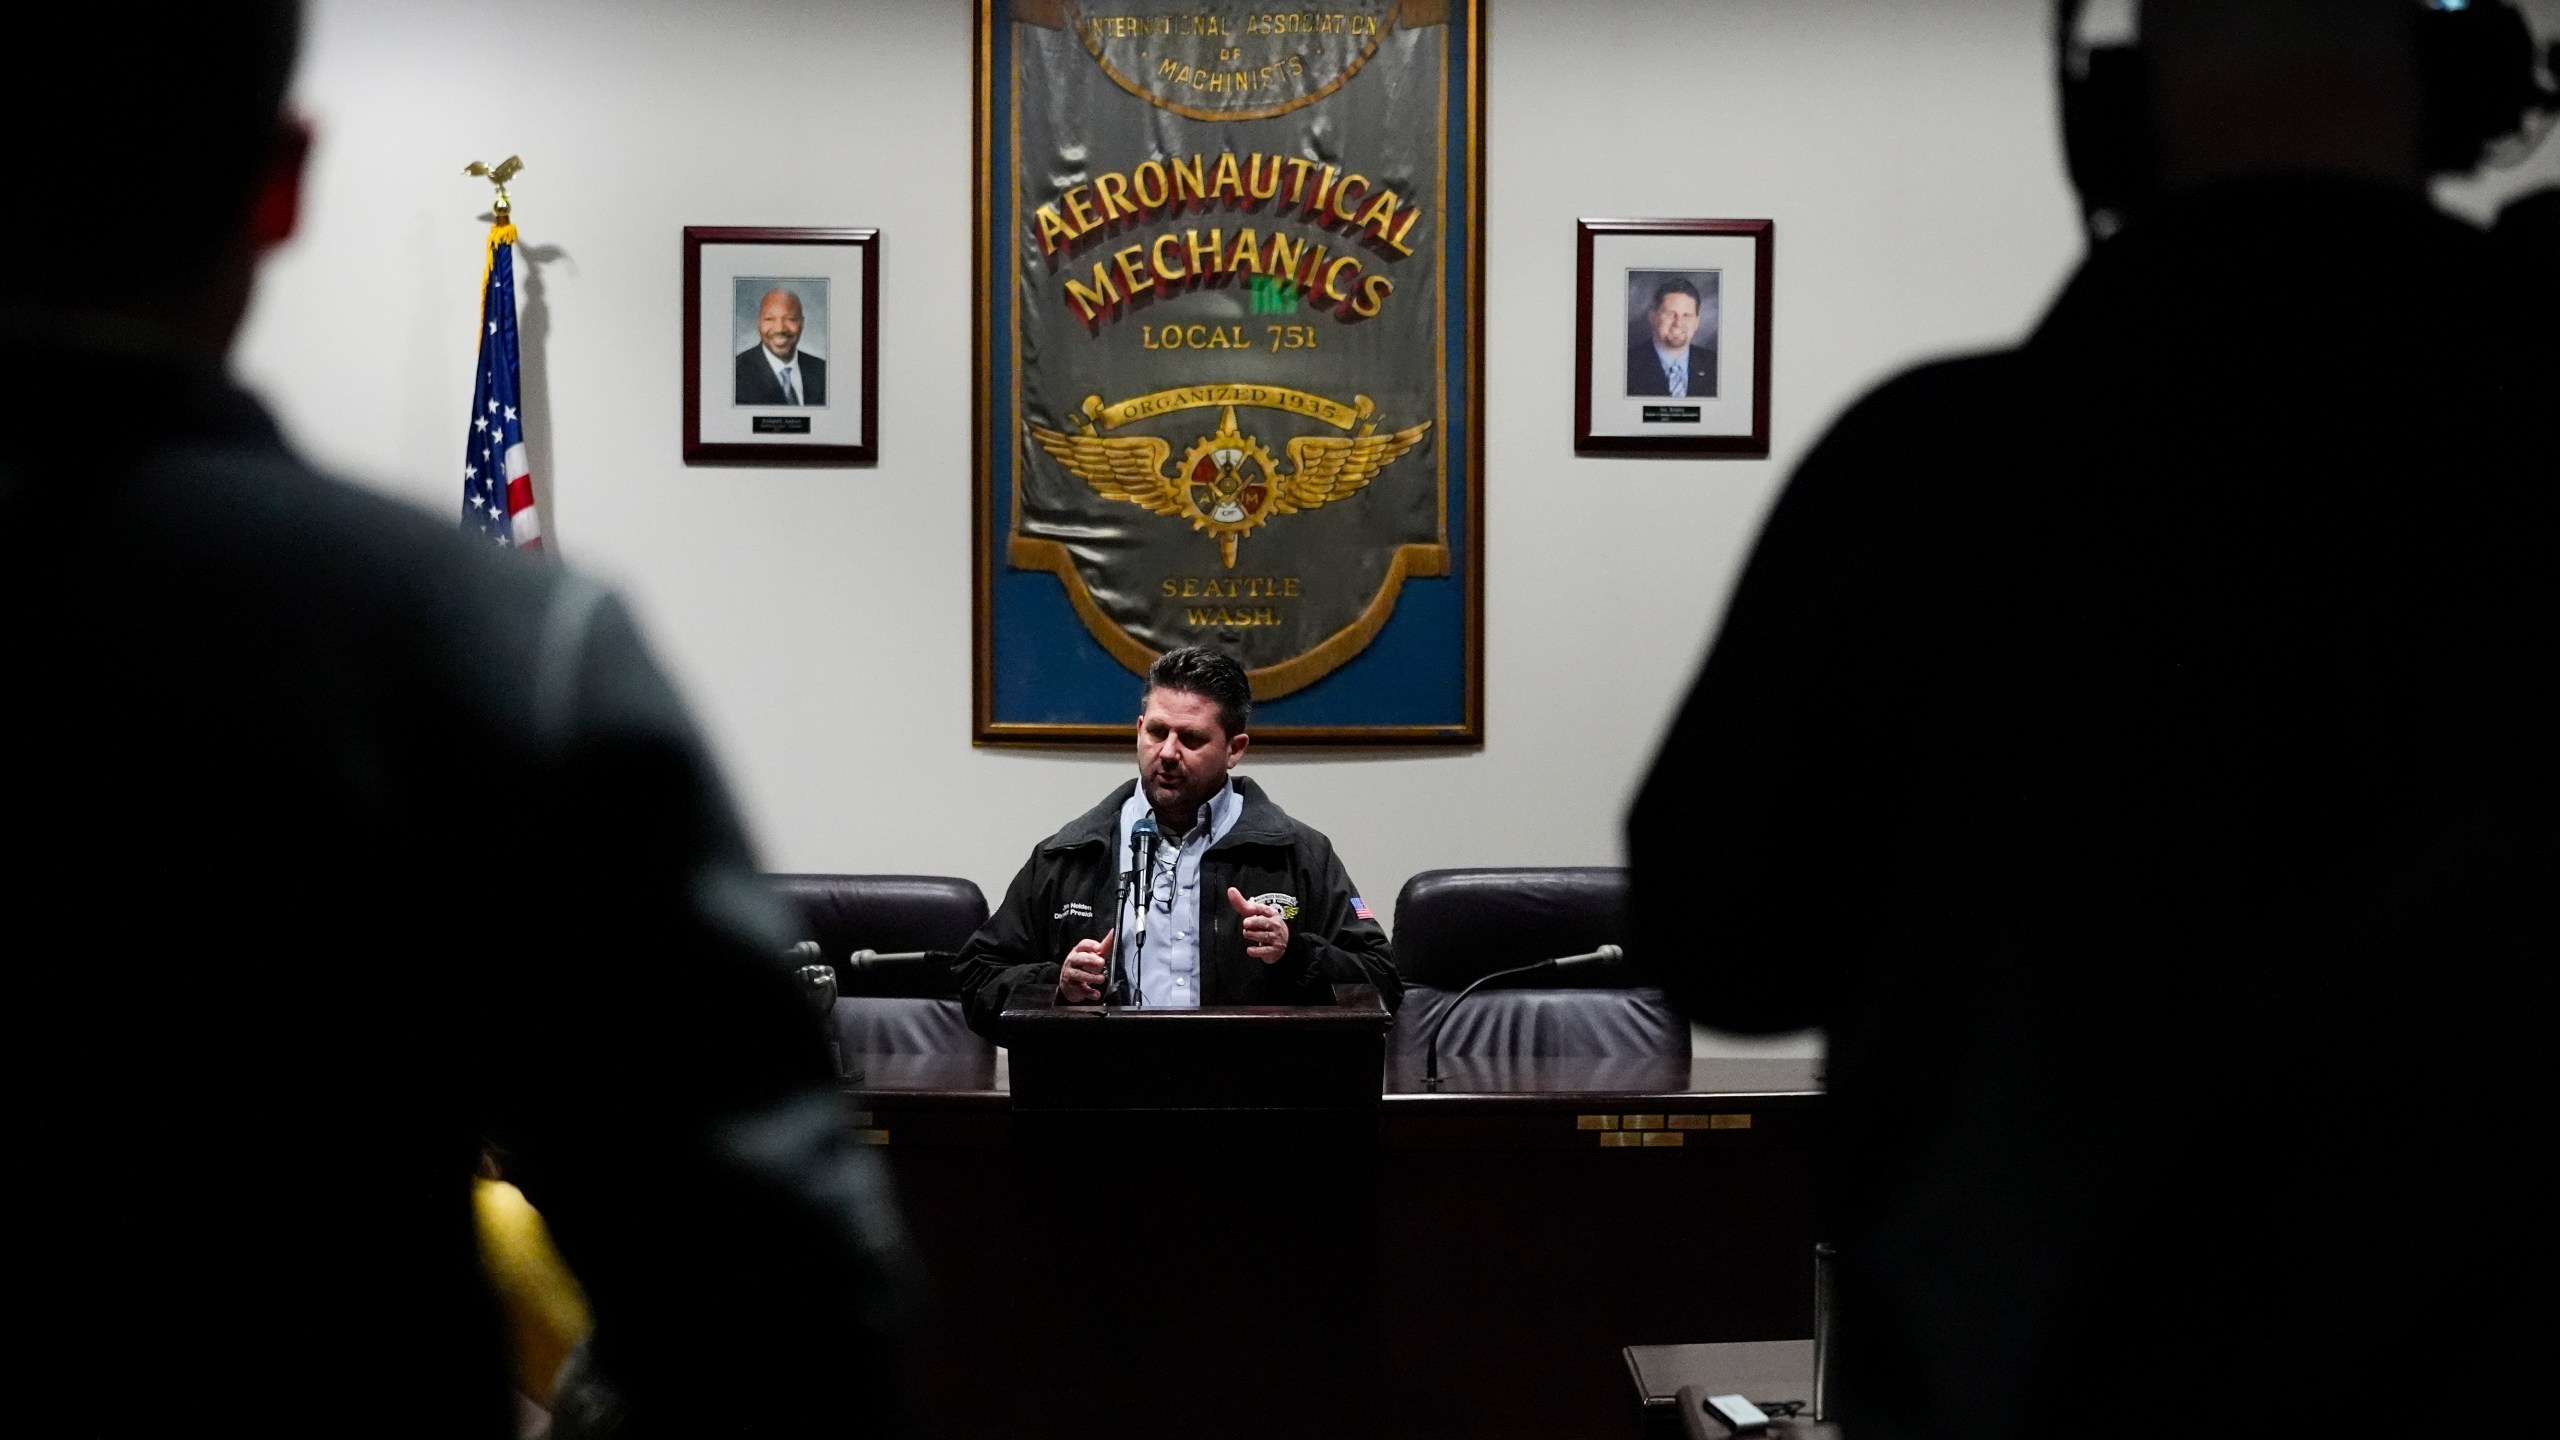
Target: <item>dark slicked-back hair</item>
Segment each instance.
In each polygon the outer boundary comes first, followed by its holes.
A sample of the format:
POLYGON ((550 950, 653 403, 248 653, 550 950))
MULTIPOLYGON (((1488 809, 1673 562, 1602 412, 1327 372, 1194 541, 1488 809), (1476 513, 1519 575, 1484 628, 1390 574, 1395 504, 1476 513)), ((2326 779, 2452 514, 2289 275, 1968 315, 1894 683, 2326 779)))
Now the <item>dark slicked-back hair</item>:
POLYGON ((1242 667, 1235 659, 1221 651, 1201 646, 1188 646, 1169 651, 1157 659, 1148 671, 1146 694, 1161 688, 1196 695, 1215 702, 1221 727, 1230 739, 1247 732, 1251 711, 1250 685, 1242 667))
POLYGON ((1685 295, 1693 301, 1693 306, 1703 309, 1702 297, 1696 285, 1685 278, 1674 278, 1659 285, 1654 293, 1650 308, 1658 311, 1672 294, 1685 295))
POLYGON ((0 91, 0 123, 28 171, 9 184, 0 294, 11 305, 72 308, 104 284, 126 302, 165 302, 195 297, 216 277, 273 151, 302 28, 300 0, 226 0, 148 10, 96 5, 40 6, 10 23, 11 75, 0 91))

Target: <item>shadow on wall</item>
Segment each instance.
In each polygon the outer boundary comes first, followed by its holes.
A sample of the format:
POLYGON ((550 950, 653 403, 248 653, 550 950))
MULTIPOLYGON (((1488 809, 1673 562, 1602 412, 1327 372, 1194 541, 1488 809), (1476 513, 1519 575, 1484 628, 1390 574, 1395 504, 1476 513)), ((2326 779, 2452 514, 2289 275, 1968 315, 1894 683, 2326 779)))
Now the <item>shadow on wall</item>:
POLYGON ((527 454, 545 548, 558 560, 562 543, 561 518, 556 508, 554 429, 547 361, 550 314, 547 297, 550 268, 566 265, 569 278, 575 277, 576 263, 560 245, 533 245, 517 244, 519 300, 520 399, 527 454))

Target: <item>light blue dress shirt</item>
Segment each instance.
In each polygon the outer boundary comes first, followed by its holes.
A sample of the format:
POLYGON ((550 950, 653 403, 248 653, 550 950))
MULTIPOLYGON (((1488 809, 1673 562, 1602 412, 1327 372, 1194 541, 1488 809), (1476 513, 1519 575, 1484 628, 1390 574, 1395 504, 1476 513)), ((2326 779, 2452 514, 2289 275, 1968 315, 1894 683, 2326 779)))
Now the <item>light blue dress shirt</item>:
MULTIPOLYGON (((1124 937, 1144 936, 1138 956, 1138 1002, 1148 1008, 1198 1008, 1202 1002, 1199 937, 1203 919, 1200 874, 1202 859, 1232 828, 1241 814, 1243 799, 1230 780, 1202 806, 1191 831, 1184 836, 1161 835, 1150 872, 1135 888, 1119 919, 1124 937), (1138 912, 1141 906, 1148 907, 1142 921, 1138 912)), ((1118 825, 1121 865, 1130 860, 1129 840, 1134 825, 1150 809, 1142 784, 1124 804, 1118 825)))

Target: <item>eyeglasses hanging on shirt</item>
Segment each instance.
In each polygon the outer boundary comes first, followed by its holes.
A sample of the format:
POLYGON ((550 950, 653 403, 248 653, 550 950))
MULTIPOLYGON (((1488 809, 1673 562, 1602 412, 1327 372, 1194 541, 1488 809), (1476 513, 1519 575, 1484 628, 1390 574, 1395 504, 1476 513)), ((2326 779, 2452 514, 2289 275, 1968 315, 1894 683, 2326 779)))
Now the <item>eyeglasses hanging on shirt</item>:
POLYGON ((1145 879, 1147 894, 1155 909, 1169 915, 1174 907, 1179 856, 1183 841, 1175 837, 1170 844, 1159 844, 1154 855, 1150 855, 1145 879), (1159 857, 1163 862, 1160 869, 1155 862, 1159 857))

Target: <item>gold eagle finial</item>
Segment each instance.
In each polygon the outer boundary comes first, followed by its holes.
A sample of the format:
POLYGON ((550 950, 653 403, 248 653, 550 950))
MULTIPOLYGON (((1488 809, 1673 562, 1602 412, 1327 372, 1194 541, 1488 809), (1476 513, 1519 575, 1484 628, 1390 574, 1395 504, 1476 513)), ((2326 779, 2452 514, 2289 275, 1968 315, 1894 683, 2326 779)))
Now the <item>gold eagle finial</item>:
POLYGON ((511 211, 511 201, 504 186, 525 167, 520 156, 511 155, 494 167, 476 160, 467 165, 463 173, 468 176, 478 176, 490 179, 496 191, 492 212, 500 223, 508 222, 511 211))

